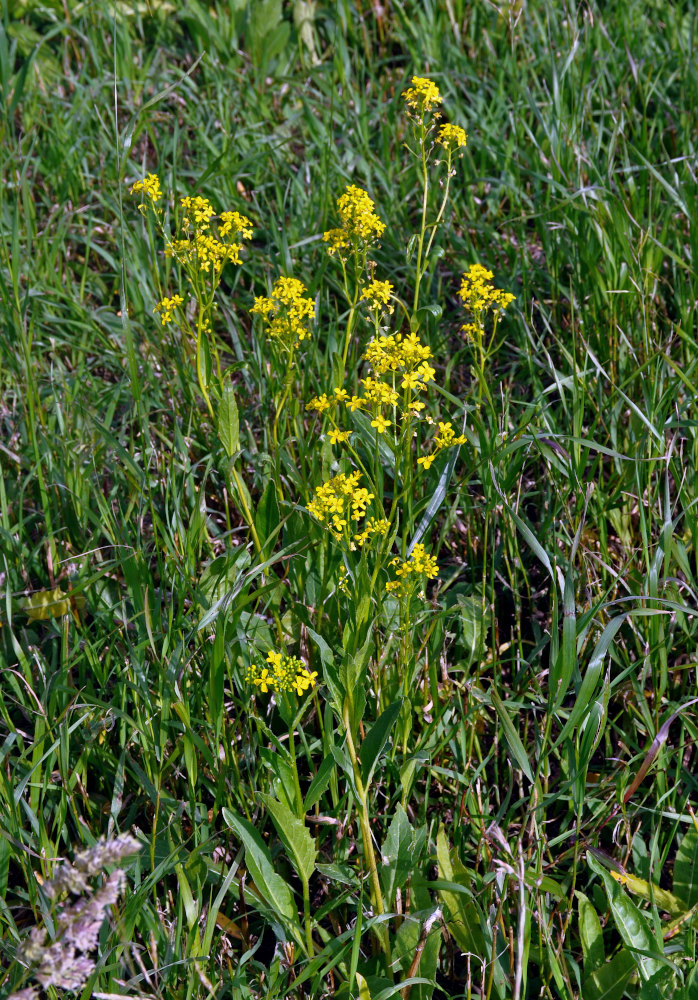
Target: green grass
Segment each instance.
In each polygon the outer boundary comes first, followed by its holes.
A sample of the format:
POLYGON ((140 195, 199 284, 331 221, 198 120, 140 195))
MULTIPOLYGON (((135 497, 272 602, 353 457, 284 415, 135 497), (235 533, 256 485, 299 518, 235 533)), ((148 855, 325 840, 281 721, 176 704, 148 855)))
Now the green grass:
MULTIPOLYGON (((125 865, 129 888, 101 930, 98 967, 82 994, 199 998, 444 997, 693 999, 698 989, 696 776, 698 453, 696 429, 698 260, 696 12, 690 3, 615 1, 603 5, 419 3, 329 3, 45 4, 3 2, 0 30, 0 421, 0 665, 0 978, 4 992, 29 984, 21 945, 34 925, 51 929, 54 910, 42 887, 60 857, 129 830, 143 846, 125 865), (368 190, 387 229, 374 259, 410 306, 415 262, 404 252, 421 219, 419 179, 401 96, 414 73, 439 84, 446 118, 469 132, 421 296, 420 333, 438 369, 427 412, 466 430, 445 498, 432 505, 444 457, 402 498, 391 555, 402 554, 426 510, 425 544, 439 560, 439 577, 401 618, 363 563, 347 596, 338 589, 341 553, 303 509, 339 454, 304 403, 337 384, 348 314, 338 262, 329 258, 321 234, 337 223, 335 202, 350 182, 368 190), (180 196, 196 193, 251 217, 255 230, 240 267, 224 269, 213 331, 240 423, 211 376, 215 420, 201 398, 191 337, 153 315, 155 303, 179 287, 151 215, 141 216, 128 187, 151 170, 161 178, 167 232, 180 196), (305 282, 317 317, 273 440, 284 367, 248 311, 282 273, 305 282), (484 369, 461 333, 460 275, 478 261, 517 299, 497 326, 496 348, 484 369), (315 693, 296 702, 254 692, 244 672, 280 644, 319 672, 315 693), (379 867, 377 892, 362 822, 367 823, 379 867), (239 485, 244 482, 260 545, 254 544, 239 485)), ((393 501, 392 468, 378 459, 372 467, 385 503, 393 501)), ((345 377, 351 392, 363 374, 355 347, 345 377)))

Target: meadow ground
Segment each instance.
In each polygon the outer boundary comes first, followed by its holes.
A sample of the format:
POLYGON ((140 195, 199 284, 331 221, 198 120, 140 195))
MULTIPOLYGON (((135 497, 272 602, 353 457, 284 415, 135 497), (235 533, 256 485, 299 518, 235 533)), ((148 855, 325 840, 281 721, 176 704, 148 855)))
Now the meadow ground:
POLYGON ((697 9, 689 2, 618 0, 591 4, 236 0, 130 3, 3 0, 0 28, 0 421, 0 667, 0 985, 4 995, 178 998, 512 998, 688 1000, 698 997, 697 679, 698 381, 697 9))

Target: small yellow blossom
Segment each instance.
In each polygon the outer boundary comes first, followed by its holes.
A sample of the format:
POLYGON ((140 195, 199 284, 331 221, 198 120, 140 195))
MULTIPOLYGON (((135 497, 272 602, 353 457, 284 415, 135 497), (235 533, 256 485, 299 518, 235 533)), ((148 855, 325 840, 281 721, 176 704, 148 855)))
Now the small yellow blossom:
POLYGON ((439 453, 446 448, 462 445, 466 443, 466 439, 464 435, 456 435, 454 430, 450 421, 446 422, 438 422, 439 430, 433 441, 434 448, 430 455, 422 456, 417 459, 417 463, 427 471, 439 453))
POLYGON ((367 192, 354 185, 348 185, 344 194, 338 198, 337 207, 341 222, 341 227, 324 232, 323 239, 328 245, 328 251, 330 255, 338 253, 341 257, 353 252, 364 252, 382 236, 385 230, 385 225, 374 211, 375 205, 367 192))
POLYGON ((315 411, 319 413, 322 413, 329 409, 334 401, 328 398, 326 393, 324 393, 320 396, 314 397, 306 404, 306 409, 309 411, 315 411))
POLYGON ((240 235, 243 239, 251 239, 253 234, 252 224, 248 218, 235 211, 228 211, 221 213, 220 218, 222 224, 219 228, 219 235, 223 238, 227 236, 231 232, 236 235, 240 235))
POLYGON ((378 414, 371 422, 371 426, 377 429, 379 434, 383 434, 387 429, 390 425, 390 421, 380 414, 378 414))
POLYGON ((392 314, 394 310, 390 303, 393 291, 393 287, 391 283, 387 281, 373 280, 362 290, 360 298, 368 303, 370 308, 376 312, 387 311, 392 314))
POLYGON ((467 142, 467 135, 464 129, 458 126, 450 124, 445 124, 441 126, 437 135, 437 142, 448 150, 464 147, 467 142))
POLYGON ((154 206, 162 197, 159 178, 155 173, 149 173, 141 180, 136 181, 132 186, 130 190, 131 195, 142 192, 145 197, 149 198, 154 206))
POLYGON ((182 305, 185 300, 177 294, 170 298, 165 297, 161 301, 157 303, 153 311, 159 313, 162 324, 165 325, 171 322, 174 311, 182 305))
POLYGON ((427 112, 430 112, 442 102, 438 86, 427 78, 412 76, 411 87, 402 93, 408 108, 417 113, 420 118, 427 112))
POLYGON ((270 651, 266 659, 267 666, 262 666, 253 663, 246 672, 246 680, 254 685, 263 693, 273 690, 280 693, 294 691, 300 697, 310 688, 315 686, 317 675, 316 671, 311 672, 299 658, 291 657, 276 651, 270 651))
POLYGON ((186 231, 193 225, 196 231, 202 231, 209 228, 210 219, 214 217, 215 212, 209 200, 201 196, 185 196, 180 199, 180 203, 185 212, 182 221, 182 229, 186 231))
POLYGON ((414 547, 410 556, 407 560, 403 561, 397 558, 393 559, 391 563, 397 580, 389 581, 385 584, 387 593, 397 592, 402 596, 407 592, 408 580, 410 576, 426 577, 434 580, 438 574, 438 566, 436 560, 427 552, 425 547, 422 543, 418 543, 414 547))
POLYGON ((315 307, 312 299, 303 295, 307 287, 298 279, 287 277, 280 277, 275 283, 270 297, 255 297, 255 303, 250 312, 261 316, 267 327, 267 333, 270 339, 279 343, 289 351, 299 346, 300 342, 310 337, 310 322, 315 316, 315 307))
POLYGON ((359 485, 360 473, 356 471, 350 474, 341 473, 316 488, 313 500, 308 503, 308 511, 321 523, 325 523, 338 541, 343 535, 343 530, 349 521, 357 522, 366 516, 368 504, 374 499, 374 495, 359 485))
POLYGON ((478 316, 488 310, 503 312, 516 296, 498 289, 492 284, 493 272, 479 264, 473 264, 463 276, 460 289, 458 294, 465 306, 478 316))
POLYGON ((329 437, 331 444, 336 445, 346 442, 351 437, 351 431, 342 431, 334 427, 329 433, 329 437))

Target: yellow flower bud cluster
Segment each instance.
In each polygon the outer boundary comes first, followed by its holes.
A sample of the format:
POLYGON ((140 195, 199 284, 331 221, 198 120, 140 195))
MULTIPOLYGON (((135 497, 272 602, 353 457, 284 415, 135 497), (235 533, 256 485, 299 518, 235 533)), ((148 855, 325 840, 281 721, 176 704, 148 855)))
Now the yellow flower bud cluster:
POLYGON ((373 280, 363 289, 360 296, 360 300, 367 303, 369 308, 376 314, 386 312, 393 314, 394 308, 390 305, 390 301, 393 291, 393 287, 391 283, 387 281, 373 280))
POLYGON ((459 126, 451 124, 444 124, 439 129, 437 136, 437 142, 448 150, 464 147, 467 142, 467 135, 464 129, 459 126))
POLYGON ((479 264, 472 264, 467 272, 463 274, 459 295, 464 305, 474 314, 475 322, 466 324, 462 327, 462 331, 470 340, 482 335, 485 316, 489 310, 499 316, 516 297, 512 294, 498 289, 492 284, 493 272, 479 264))
POLYGON ((298 279, 281 276, 275 283, 270 297, 256 297, 254 305, 249 312, 261 316, 267 328, 267 334, 270 339, 277 342, 288 351, 297 348, 301 341, 310 338, 310 322, 315 316, 315 307, 312 299, 304 296, 307 287, 298 279))
POLYGON ((328 230, 324 233, 323 239, 328 245, 328 253, 332 255, 337 254, 344 259, 354 253, 365 253, 369 247, 378 241, 385 231, 385 225, 374 211, 375 206, 373 201, 365 191, 354 185, 349 185, 337 201, 337 207, 342 227, 328 230))
POLYGON ((394 571, 397 579, 386 582, 386 592, 394 593, 398 596, 403 596, 407 591, 410 577, 418 577, 425 576, 429 579, 435 579, 438 574, 438 566, 434 557, 427 553, 426 548, 422 543, 417 543, 414 548, 409 558, 405 561, 395 558, 390 562, 391 567, 395 567, 394 571))
POLYGON ((410 111, 414 112, 418 118, 422 119, 425 113, 430 112, 442 103, 442 99, 438 86, 427 78, 412 76, 411 85, 402 95, 410 111))
POLYGON ((466 443, 465 436, 461 434, 457 436, 450 421, 446 422, 439 422, 439 432, 433 440, 434 448, 430 455, 419 457, 417 461, 425 470, 429 469, 437 456, 444 449, 455 446, 459 446, 466 443))
POLYGON ((382 519, 370 518, 364 526, 362 531, 350 536, 349 528, 352 522, 359 522, 366 516, 368 504, 374 499, 374 495, 359 485, 360 473, 356 471, 350 474, 341 473, 316 488, 314 499, 308 503, 308 510, 317 520, 326 525, 337 540, 344 538, 350 542, 350 549, 363 546, 367 540, 375 534, 384 534, 388 528, 388 522, 382 519))
POLYGON ((402 401, 398 387, 404 391, 407 411, 420 412, 425 406, 418 396, 434 378, 435 370, 428 362, 432 355, 430 348, 422 343, 416 334, 412 333, 406 336, 400 334, 382 335, 373 339, 366 348, 363 358, 368 364, 370 373, 361 381, 362 395, 350 395, 342 388, 335 388, 333 398, 324 393, 310 400, 306 407, 310 411, 323 413, 343 402, 352 413, 358 409, 367 409, 372 417, 370 425, 383 435, 391 425, 391 420, 382 412, 385 407, 395 407, 402 401))
MULTIPOLYGON (((143 197, 149 199, 153 208, 162 197, 159 178, 156 174, 148 173, 146 177, 135 182, 130 189, 130 193, 133 194, 141 192, 143 197)), ((145 204, 142 202, 140 207, 141 211, 145 211, 145 204)))
POLYGON ((316 671, 310 672, 305 665, 299 658, 290 656, 274 651, 270 651, 266 659, 267 667, 252 663, 248 669, 245 678, 247 682, 255 685, 263 694, 271 690, 281 693, 293 691, 300 697, 309 689, 314 686, 318 675, 316 671))
POLYGON ((177 294, 170 298, 166 297, 156 304, 153 312, 159 313, 162 324, 165 325, 171 322, 173 313, 183 304, 184 300, 182 296, 177 294))
POLYGON ((230 211, 221 213, 217 236, 210 232, 211 221, 217 217, 210 201, 202 196, 185 196, 179 200, 183 211, 181 226, 185 238, 173 240, 166 245, 165 255, 202 272, 220 273, 227 261, 237 265, 241 264, 240 251, 242 247, 241 239, 249 239, 252 235, 252 227, 249 219, 237 212, 230 211), (223 242, 230 235, 232 240, 223 242))

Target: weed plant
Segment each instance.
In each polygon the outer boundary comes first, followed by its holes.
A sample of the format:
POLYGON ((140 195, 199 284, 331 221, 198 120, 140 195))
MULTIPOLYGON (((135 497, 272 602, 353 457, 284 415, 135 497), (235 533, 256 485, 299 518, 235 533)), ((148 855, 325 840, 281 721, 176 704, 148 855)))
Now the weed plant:
POLYGON ((0 30, 0 276, 2 408, 0 688, 0 980, 4 995, 283 998, 691 999, 698 995, 698 906, 696 566, 696 168, 698 88, 693 58, 696 13, 690 4, 617 0, 603 5, 311 2, 42 5, 4 0, 0 30))

